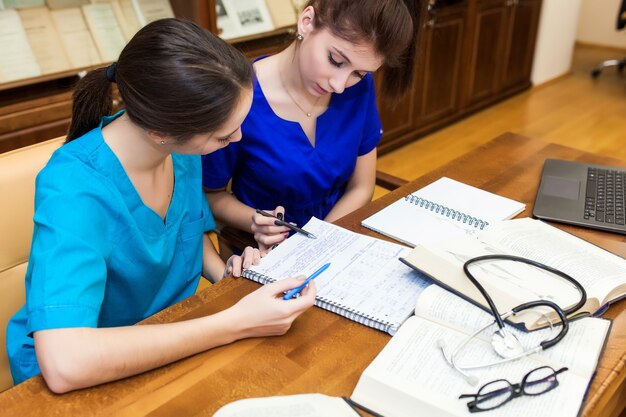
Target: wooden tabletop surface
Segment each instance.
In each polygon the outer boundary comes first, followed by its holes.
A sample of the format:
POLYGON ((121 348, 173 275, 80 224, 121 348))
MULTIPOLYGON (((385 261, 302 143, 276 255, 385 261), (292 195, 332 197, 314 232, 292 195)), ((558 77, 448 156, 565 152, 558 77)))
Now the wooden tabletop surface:
MULTIPOLYGON (((337 396, 350 396, 361 373, 388 341, 390 336, 317 308, 312 308, 297 319, 289 332, 283 336, 243 340, 199 354, 153 371, 119 381, 63 395, 56 395, 50 392, 39 375, 0 394, 0 414, 7 416, 125 415, 176 416, 210 416, 222 405, 241 398, 314 392, 337 396)), ((519 216, 530 216, 543 162, 547 157, 619 166, 626 166, 625 162, 508 133, 503 135, 444 166, 402 187, 338 221, 339 226, 376 237, 381 236, 362 227, 359 221, 410 192, 415 191, 444 175, 527 204, 526 211, 519 216)), ((618 416, 626 406, 626 300, 612 305, 604 317, 613 319, 613 327, 596 375, 590 389, 583 413, 585 417, 618 416)), ((144 324, 178 321, 213 313, 228 307, 259 286, 247 280, 229 278, 145 320, 144 324)), ((626 236, 574 227, 558 225, 564 229, 626 258, 626 236)))

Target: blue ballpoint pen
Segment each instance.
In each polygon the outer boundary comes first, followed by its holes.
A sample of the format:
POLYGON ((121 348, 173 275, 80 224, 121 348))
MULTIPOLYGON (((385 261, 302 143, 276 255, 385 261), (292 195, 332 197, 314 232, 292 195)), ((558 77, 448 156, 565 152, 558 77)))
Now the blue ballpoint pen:
POLYGON ((327 269, 332 264, 327 263, 321 267, 307 278, 306 279, 303 284, 298 287, 294 288, 290 290, 283 296, 283 300, 288 300, 292 298, 308 285, 310 281, 318 276, 327 269))

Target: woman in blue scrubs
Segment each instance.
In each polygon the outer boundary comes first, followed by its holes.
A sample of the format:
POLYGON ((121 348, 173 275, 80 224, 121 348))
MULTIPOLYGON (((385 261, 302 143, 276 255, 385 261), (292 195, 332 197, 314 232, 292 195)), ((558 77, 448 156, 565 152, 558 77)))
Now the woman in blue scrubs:
POLYGON ((383 67, 385 74, 381 84, 384 97, 393 101, 399 99, 409 88, 413 71, 421 2, 397 0, 310 0, 298 18, 296 41, 278 54, 257 60, 254 64, 256 75, 252 107, 242 126, 243 141, 203 157, 203 184, 217 221, 254 233, 261 250, 282 241, 289 229, 273 225, 273 219, 255 213, 255 209, 264 209, 301 226, 313 216, 332 222, 371 201, 375 182, 376 147, 383 133, 377 109, 372 73, 383 67), (232 194, 224 188, 232 178, 232 194))
POLYGON ((139 321, 193 294, 202 274, 216 282, 229 272, 239 276, 241 269, 259 261, 259 250, 246 249, 242 257, 232 257, 225 267, 205 233, 216 225, 201 187, 201 155, 215 151, 241 139, 240 126, 250 107, 252 70, 241 54, 218 38, 192 23, 168 19, 151 23, 137 33, 122 52, 116 64, 88 73, 75 89, 72 121, 66 144, 56 151, 37 178, 33 238, 26 280, 26 305, 9 321, 6 346, 15 383, 41 373, 51 391, 60 393, 130 376, 241 338, 284 334, 295 318, 314 303, 315 288, 312 284, 299 298, 283 302, 281 296, 284 291, 297 286, 303 281, 293 278, 260 288, 224 311, 197 319, 167 324, 132 326, 139 321), (111 116, 111 86, 115 81, 126 110, 111 116))

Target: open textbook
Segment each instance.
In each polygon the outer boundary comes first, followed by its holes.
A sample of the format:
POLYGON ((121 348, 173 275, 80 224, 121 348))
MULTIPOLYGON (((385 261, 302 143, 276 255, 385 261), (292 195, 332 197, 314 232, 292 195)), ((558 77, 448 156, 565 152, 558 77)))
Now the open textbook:
MULTIPOLYGON (((494 223, 476 237, 463 237, 430 244, 417 245, 403 261, 409 265, 425 273, 443 286, 481 307, 488 308, 485 299, 465 275, 462 267, 465 261, 476 256, 492 254, 509 254, 527 258, 546 264, 569 275, 578 281, 587 292, 587 302, 575 314, 588 314, 599 315, 607 308, 609 303, 626 296, 626 260, 592 244, 539 220, 524 218, 494 223)), ((551 300, 565 309, 576 304, 580 297, 578 290, 570 283, 550 273, 518 262, 506 261, 483 262, 471 267, 472 271, 491 296, 502 314, 520 304, 539 299, 551 300)), ((546 316, 527 311, 509 318, 510 322, 522 324, 529 330, 547 326, 546 316)), ((549 312, 547 317, 554 319, 549 312)))
POLYGON ((243 271, 242 276, 257 282, 265 284, 285 278, 304 274, 309 275, 323 265, 330 262, 330 267, 315 279, 317 290, 316 305, 322 308, 368 326, 393 334, 412 313, 415 301, 422 290, 433 282, 399 261, 399 257, 408 256, 409 249, 400 245, 359 234, 317 219, 313 217, 303 228, 317 236, 317 239, 311 239, 301 234, 295 234, 281 244, 262 259, 260 265, 254 265, 243 271))
MULTIPOLYGON (((402 417, 416 414, 432 417, 452 417, 472 415, 467 408, 468 399, 457 399, 462 394, 475 394, 482 385, 497 379, 506 379, 513 384, 520 383, 524 375, 535 368, 546 365, 556 370, 566 366, 569 370, 558 375, 558 387, 542 395, 521 397, 487 413, 491 417, 517 417, 522 416, 545 417, 574 417, 578 414, 595 371, 610 327, 610 321, 590 317, 571 322, 569 331, 563 340, 553 347, 539 353, 514 361, 490 367, 468 371, 479 380, 474 387, 445 361, 439 347, 442 343, 449 350, 453 350, 472 333, 492 321, 492 316, 433 284, 425 290, 418 301, 415 316, 410 318, 363 373, 351 397, 354 401, 387 417, 402 417)), ((488 362, 498 359, 490 343, 493 326, 468 345, 463 355, 459 355, 458 362, 461 366, 488 362)), ((524 346, 531 347, 552 336, 555 330, 545 329, 530 333, 512 329, 524 346)))
POLYGON ((363 226, 413 247, 420 243, 440 240, 453 237, 476 234, 489 225, 489 222, 510 219, 525 209, 524 204, 445 177, 438 180, 417 191, 402 198, 362 221, 363 226))
MULTIPOLYGON (((478 379, 478 385, 472 385, 445 362, 439 347, 442 343, 448 350, 453 350, 476 330, 491 322, 492 316, 457 296, 435 285, 430 285, 418 296, 414 317, 409 318, 362 374, 350 398, 350 403, 373 411, 387 417, 426 416, 431 417, 451 417, 472 416, 466 405, 468 399, 458 399, 460 394, 475 394, 481 386, 496 379, 507 379, 513 384, 519 383, 525 374, 538 367, 547 365, 557 370, 567 366, 568 370, 558 375, 558 387, 540 396, 523 396, 487 413, 491 417, 517 417, 522 416, 545 417, 576 417, 583 404, 586 392, 594 374, 610 327, 610 321, 597 318, 584 318, 571 323, 569 332, 559 344, 540 353, 511 362, 469 372, 478 379)), ((281 416, 324 417, 331 416, 352 417, 357 415, 342 398, 325 396, 320 394, 302 394, 298 395, 245 399, 223 406, 214 417, 281 416)), ((459 355, 459 364, 466 365, 489 362, 497 359, 489 342, 491 328, 469 344, 463 356, 459 355)), ((515 329, 510 329, 526 347, 531 347, 552 336, 550 328, 527 334, 515 329)))

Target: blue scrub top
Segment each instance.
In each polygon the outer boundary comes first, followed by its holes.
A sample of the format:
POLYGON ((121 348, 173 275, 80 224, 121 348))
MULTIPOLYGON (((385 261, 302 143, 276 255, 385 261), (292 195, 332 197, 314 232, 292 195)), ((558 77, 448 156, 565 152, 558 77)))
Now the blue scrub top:
POLYGON ((173 154, 175 182, 173 196, 165 220, 144 204, 116 156, 104 141, 101 128, 120 114, 110 117, 105 117, 99 127, 58 149, 37 177, 35 199, 34 231, 26 279, 26 304, 10 320, 7 330, 7 347, 13 379, 16 384, 40 372, 34 349, 33 332, 46 329, 81 327, 107 327, 131 325, 193 294, 197 287, 202 268, 203 233, 216 227, 201 187, 201 161, 199 156, 173 154))
POLYGON ((254 82, 254 95, 252 107, 242 126, 242 140, 212 154, 203 156, 203 186, 209 189, 223 189, 232 177, 232 190, 238 200, 253 208, 272 210, 279 205, 286 207, 286 220, 303 226, 313 215, 323 220, 343 194, 356 166, 357 157, 367 154, 376 147, 382 135, 382 128, 376 105, 373 77, 368 74, 364 79, 340 94, 333 94, 328 108, 317 120, 315 147, 311 144, 298 122, 286 121, 275 114, 265 97, 258 81, 254 82))

